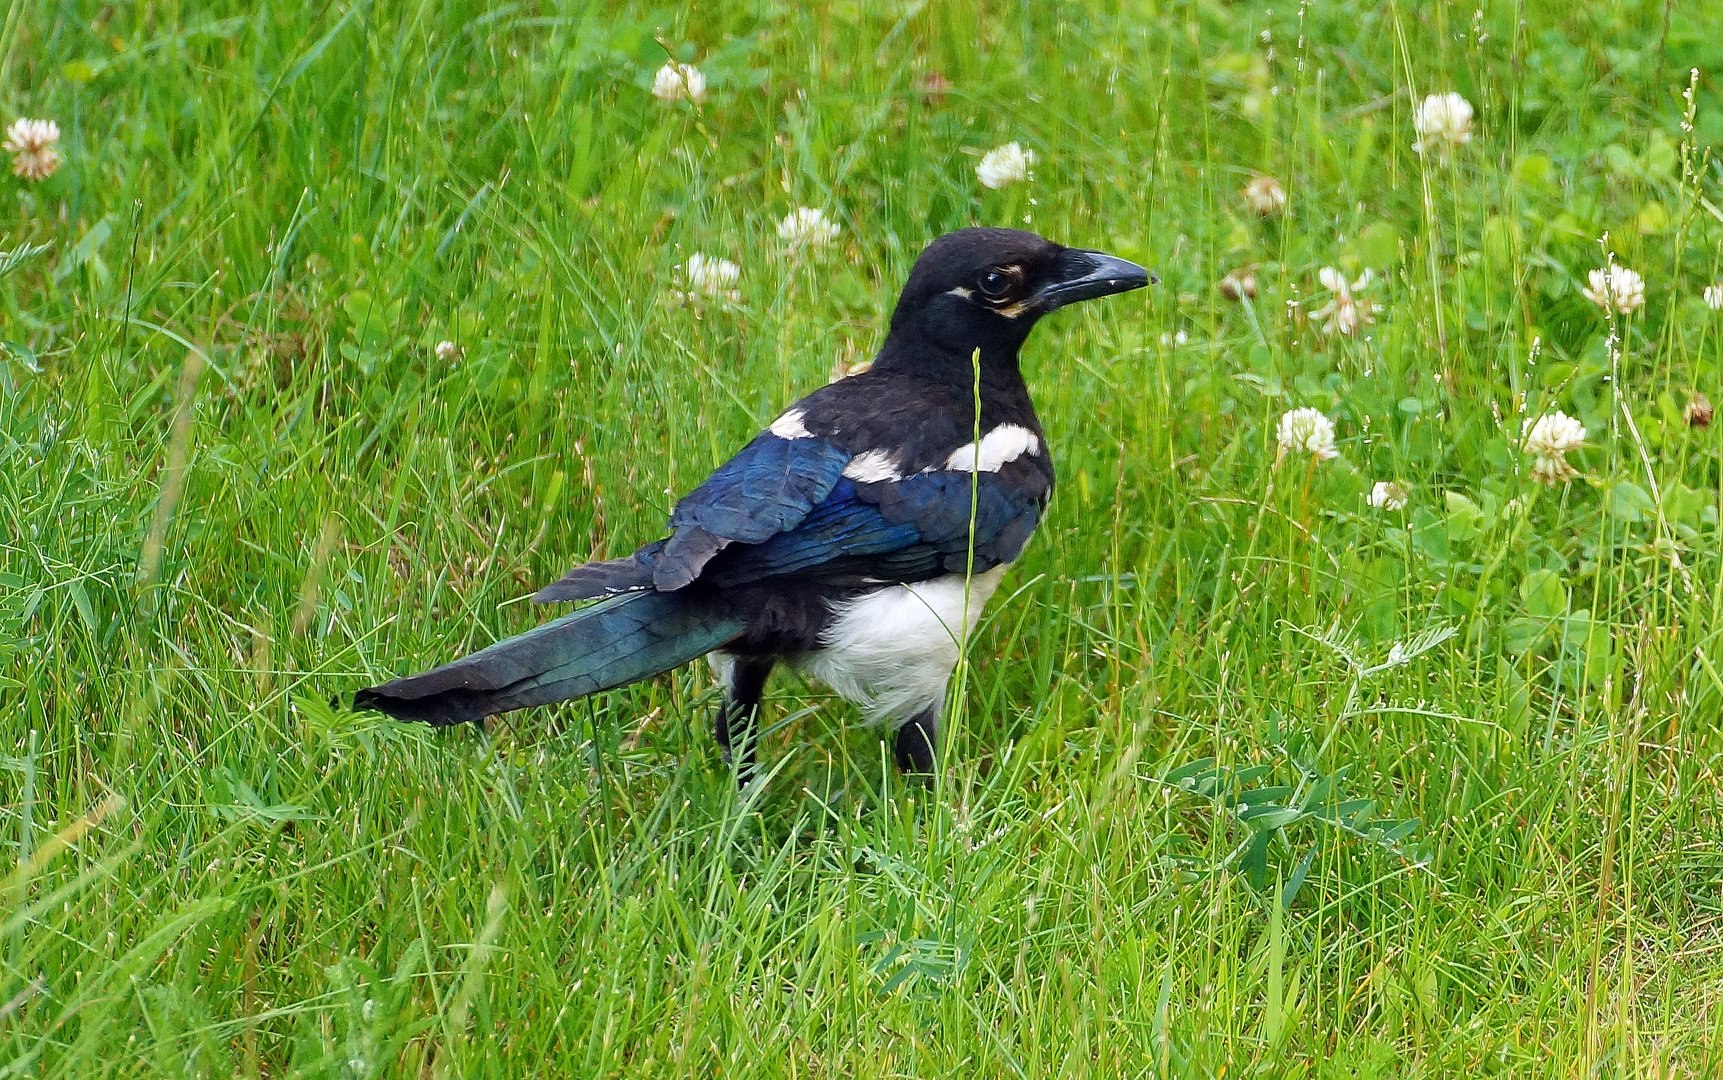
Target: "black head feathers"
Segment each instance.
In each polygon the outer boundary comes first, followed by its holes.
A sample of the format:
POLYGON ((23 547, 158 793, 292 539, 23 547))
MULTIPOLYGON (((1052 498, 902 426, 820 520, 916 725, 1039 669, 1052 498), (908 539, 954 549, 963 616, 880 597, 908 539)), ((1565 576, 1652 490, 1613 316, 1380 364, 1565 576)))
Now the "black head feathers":
POLYGON ((1064 247, 1027 231, 972 227, 946 234, 928 246, 915 263, 892 317, 890 334, 876 366, 938 368, 959 359, 965 369, 978 348, 985 362, 1015 364, 1017 351, 1040 316, 1067 304, 1149 285, 1152 278, 1141 266, 1100 252, 1064 247))

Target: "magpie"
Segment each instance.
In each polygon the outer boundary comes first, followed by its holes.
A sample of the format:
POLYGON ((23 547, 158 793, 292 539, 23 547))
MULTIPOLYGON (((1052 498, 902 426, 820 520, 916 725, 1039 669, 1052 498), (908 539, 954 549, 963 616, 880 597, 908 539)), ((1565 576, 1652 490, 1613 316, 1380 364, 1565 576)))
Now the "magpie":
POLYGON ((574 698, 642 680, 707 655, 723 688, 714 736, 744 784, 755 769, 755 731, 763 689, 775 665, 786 664, 822 682, 890 730, 897 767, 908 773, 932 773, 944 698, 964 638, 1037 525, 1055 484, 1051 455, 1019 366, 1019 350, 1039 318, 1067 304, 1140 288, 1155 280, 1142 267, 1102 252, 1065 247, 1024 231, 971 227, 937 238, 916 260, 896 306, 883 344, 869 368, 825 386, 797 402, 674 507, 666 536, 622 558, 584 564, 535 594, 537 602, 598 601, 444 666, 357 692, 354 707, 438 725, 474 722, 501 712, 574 698))

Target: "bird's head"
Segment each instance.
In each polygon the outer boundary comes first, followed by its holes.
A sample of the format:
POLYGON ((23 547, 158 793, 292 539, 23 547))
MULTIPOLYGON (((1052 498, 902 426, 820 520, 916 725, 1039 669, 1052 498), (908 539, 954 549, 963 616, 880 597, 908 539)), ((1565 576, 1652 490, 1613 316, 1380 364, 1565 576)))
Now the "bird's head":
POLYGON ((995 357, 1014 363, 1016 352, 1036 322, 1046 313, 1068 304, 1140 288, 1156 280, 1144 268, 1125 260, 1096 251, 1065 247, 1025 231, 991 228, 969 228, 946 234, 929 245, 916 261, 892 317, 891 337, 909 348, 933 346, 940 352, 960 354, 965 362, 979 348, 985 360, 995 357))

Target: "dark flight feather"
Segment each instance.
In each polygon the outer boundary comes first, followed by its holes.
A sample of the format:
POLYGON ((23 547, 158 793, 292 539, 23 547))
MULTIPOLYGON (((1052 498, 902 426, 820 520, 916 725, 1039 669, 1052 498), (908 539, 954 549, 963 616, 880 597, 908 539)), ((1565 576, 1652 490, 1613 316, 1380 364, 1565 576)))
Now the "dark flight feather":
POLYGON ((443 666, 357 692, 353 707, 375 709, 396 717, 444 725, 478 721, 487 716, 517 708, 560 701, 631 683, 685 663, 733 640, 745 630, 745 622, 706 596, 641 592, 610 599, 562 617, 443 666))

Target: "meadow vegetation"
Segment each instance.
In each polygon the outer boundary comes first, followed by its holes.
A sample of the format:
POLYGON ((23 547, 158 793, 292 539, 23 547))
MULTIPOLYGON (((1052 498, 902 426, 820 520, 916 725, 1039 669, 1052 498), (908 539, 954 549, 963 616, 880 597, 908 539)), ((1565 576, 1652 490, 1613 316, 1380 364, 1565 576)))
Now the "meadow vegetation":
POLYGON ((1715 3, 1305 3, 565 5, 452 1, 16 3, 0 6, 0 121, 53 120, 57 161, 0 175, 0 947, 0 1075, 1703 1076, 1723 1068, 1723 570, 1717 425, 1723 286, 1723 49, 1715 3), (521 598, 576 563, 658 537, 670 504, 797 396, 867 360, 909 263, 931 237, 966 224, 1016 225, 1153 266, 1160 287, 1061 313, 1038 329, 1025 358, 1060 475, 1052 508, 968 649, 942 782, 906 784, 853 710, 785 674, 767 699, 766 784, 743 799, 706 731, 717 694, 704 667, 475 731, 436 732, 330 708, 329 697, 514 633, 542 616, 521 598))

